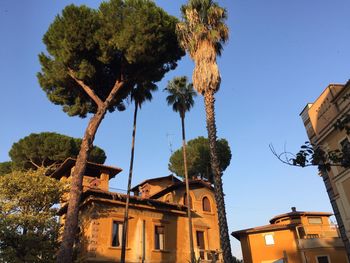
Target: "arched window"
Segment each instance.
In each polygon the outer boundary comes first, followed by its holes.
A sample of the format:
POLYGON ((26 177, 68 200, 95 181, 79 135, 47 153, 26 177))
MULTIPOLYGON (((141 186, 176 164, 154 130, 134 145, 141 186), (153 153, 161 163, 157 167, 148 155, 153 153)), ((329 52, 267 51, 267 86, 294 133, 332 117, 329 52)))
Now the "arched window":
POLYGON ((204 197, 202 200, 202 205, 203 211, 210 212, 211 212, 211 208, 209 199, 208 197, 204 197))
MULTIPOLYGON (((186 207, 187 205, 187 195, 185 192, 183 199, 184 197, 183 203, 186 207)), ((193 206, 192 200, 191 196, 189 197, 190 201, 190 208, 194 207, 193 206)))

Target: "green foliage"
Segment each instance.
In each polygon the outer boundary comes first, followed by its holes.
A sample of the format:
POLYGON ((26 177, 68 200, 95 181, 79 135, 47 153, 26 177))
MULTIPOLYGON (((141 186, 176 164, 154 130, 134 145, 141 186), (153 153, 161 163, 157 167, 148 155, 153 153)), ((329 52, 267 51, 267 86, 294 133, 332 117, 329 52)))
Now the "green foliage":
POLYGON ((0 175, 2 175, 10 173, 12 170, 12 162, 8 161, 6 162, 1 162, 0 165, 0 175))
POLYGON ((292 165, 297 166, 303 167, 310 166, 318 166, 320 170, 330 171, 331 166, 341 166, 345 168, 350 168, 350 143, 343 144, 340 149, 330 150, 332 151, 326 151, 321 148, 316 146, 309 142, 305 142, 305 144, 301 146, 301 148, 298 153, 294 157, 290 159, 292 165))
MULTIPOLYGON (((213 183, 213 176, 210 164, 210 156, 209 143, 207 138, 201 136, 189 141, 186 147, 187 155, 187 159, 188 173, 189 177, 199 177, 207 180, 213 183)), ((222 172, 229 166, 232 155, 227 140, 223 139, 219 139, 217 142, 217 146, 218 156, 220 163, 220 168, 222 172)), ((183 158, 182 147, 172 154, 169 161, 169 170, 173 172, 179 176, 184 177, 184 171, 183 158)))
POLYGON ((59 225, 55 216, 56 210, 53 205, 58 203, 61 195, 63 192, 63 187, 60 182, 44 175, 45 171, 42 169, 34 171, 29 171, 25 172, 15 171, 9 174, 0 177, 0 262, 54 262, 55 253, 58 246, 57 240, 59 225))
POLYGON ((195 91, 194 91, 192 83, 187 83, 188 81, 186 76, 181 76, 183 77, 175 77, 173 80, 169 81, 167 86, 165 89, 169 94, 166 99, 169 106, 172 106, 175 112, 179 112, 181 117, 184 117, 186 112, 190 110, 193 107, 194 103, 193 97, 197 96, 196 95, 195 91))
MULTIPOLYGON (((314 166, 318 166, 319 170, 324 171, 330 171, 332 166, 340 166, 346 168, 350 168, 350 144, 348 140, 345 140, 341 145, 340 149, 332 149, 334 150, 325 149, 321 146, 317 146, 308 141, 307 141, 301 146, 299 151, 295 154, 286 151, 279 154, 277 153, 272 145, 269 146, 273 154, 282 162, 289 165, 297 166, 301 167, 314 166)), ((347 135, 350 135, 350 113, 346 113, 336 120, 333 126, 335 130, 337 130, 340 132, 345 131, 347 135)), ((345 94, 342 99, 345 101, 350 99, 350 94, 345 94)))
POLYGON ((43 39, 49 54, 40 53, 39 58, 42 68, 38 75, 39 83, 51 101, 55 104, 62 105, 65 112, 71 116, 85 117, 87 113, 95 113, 97 108, 95 103, 69 75, 69 69, 73 72, 75 76, 89 86, 102 101, 106 99, 116 81, 120 80, 126 83, 108 110, 113 111, 120 106, 135 84, 152 84, 162 79, 165 73, 177 66, 176 62, 185 54, 179 46, 175 32, 175 27, 178 20, 174 17, 169 15, 150 0, 112 0, 101 4, 97 11, 84 6, 68 5, 50 26, 43 39))
POLYGON ((142 104, 146 101, 151 101, 153 97, 152 94, 152 92, 154 92, 158 90, 158 89, 157 85, 154 84, 149 82, 145 82, 145 83, 135 85, 132 89, 130 95, 130 100, 136 102, 134 103, 138 106, 137 107, 141 108, 142 104))
MULTIPOLYGON (((44 132, 37 134, 33 133, 21 139, 17 142, 13 144, 9 154, 11 158, 14 168, 22 170, 33 169, 40 167, 46 167, 63 162, 66 158, 71 157, 75 158, 78 154, 80 149, 81 139, 77 139, 56 133, 50 132, 44 132)), ((98 163, 104 163, 106 156, 104 152, 101 148, 95 146, 91 152, 89 160, 98 163)))

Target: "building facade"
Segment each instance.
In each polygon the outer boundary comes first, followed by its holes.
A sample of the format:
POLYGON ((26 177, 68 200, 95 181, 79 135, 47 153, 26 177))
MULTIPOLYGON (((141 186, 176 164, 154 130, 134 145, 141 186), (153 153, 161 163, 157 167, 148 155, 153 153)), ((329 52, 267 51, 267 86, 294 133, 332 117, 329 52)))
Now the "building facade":
POLYGON ((306 212, 298 211, 293 207, 291 212, 276 216, 270 220, 270 224, 268 225, 241 230, 233 232, 232 235, 241 242, 244 263, 347 263, 347 258, 343 244, 338 235, 338 230, 336 226, 330 223, 329 218, 332 214, 321 212, 306 212))
MULTIPOLYGON (((134 193, 130 198, 126 255, 126 262, 143 262, 147 263, 156 262, 189 262, 190 256, 188 224, 186 199, 184 182, 171 175, 163 177, 146 180, 132 189, 134 193)), ((109 191, 108 181, 121 171, 117 168, 88 163, 83 184, 83 194, 81 199, 79 225, 80 230, 77 239, 78 258, 83 262, 119 262, 121 254, 121 241, 124 216, 126 195, 109 191)), ((220 246, 218 224, 213 188, 209 183, 201 180, 191 180, 190 185, 190 193, 194 243, 196 258, 202 257, 204 263, 216 258, 220 259, 220 246)), ((59 180, 69 180, 70 171, 74 168, 74 162, 66 162, 52 175, 59 180)), ((67 204, 63 203, 60 210, 61 219, 64 224, 67 204)))
MULTIPOLYGON (((345 147, 350 147, 350 137, 347 133, 346 129, 341 130, 335 126, 338 120, 343 118, 350 113, 350 81, 344 85, 336 84, 329 85, 313 103, 309 103, 300 114, 310 141, 317 147, 321 147, 326 152, 343 149, 345 147)), ((336 219, 338 223, 341 235, 347 249, 348 257, 350 257, 350 170, 349 168, 346 169, 340 166, 332 166, 329 171, 322 171, 321 175, 324 181, 336 219)))

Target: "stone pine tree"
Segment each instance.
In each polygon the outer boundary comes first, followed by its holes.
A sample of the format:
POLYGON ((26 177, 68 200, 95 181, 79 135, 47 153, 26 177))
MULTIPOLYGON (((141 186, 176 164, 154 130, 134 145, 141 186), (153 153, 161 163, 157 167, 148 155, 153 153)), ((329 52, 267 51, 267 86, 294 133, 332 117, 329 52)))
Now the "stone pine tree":
POLYGON ((190 253, 191 263, 195 262, 194 246, 193 241, 192 221, 191 212, 191 207, 189 185, 189 181, 187 169, 186 147, 185 126, 185 118, 186 112, 192 108, 194 104, 194 100, 193 98, 196 94, 193 88, 192 83, 188 83, 186 75, 181 77, 176 77, 169 82, 165 90, 169 93, 166 99, 169 106, 172 106, 173 110, 179 113, 181 119, 182 135, 183 162, 185 183, 186 187, 186 197, 188 221, 189 227, 190 253))
POLYGON ((138 109, 141 108, 142 104, 147 101, 152 101, 152 92, 156 91, 159 88, 155 84, 151 83, 144 83, 142 84, 135 85, 132 89, 130 93, 130 98, 131 102, 134 102, 134 107, 133 126, 132 137, 131 152, 129 172, 127 191, 126 204, 125 203, 124 221, 122 233, 122 241, 121 258, 121 262, 123 263, 125 262, 126 248, 126 243, 128 228, 128 217, 130 194, 133 171, 134 155, 135 145, 136 131, 137 117, 138 109))
MULTIPOLYGON (((202 136, 196 138, 188 141, 186 146, 187 160, 188 176, 194 178, 201 178, 202 180, 206 180, 213 184, 214 183, 212 170, 210 164, 210 157, 209 140, 202 136)), ((226 139, 217 139, 217 152, 219 160, 221 173, 229 166, 232 157, 230 148, 228 143, 226 139)), ((182 147, 174 152, 171 156, 169 160, 169 170, 176 174, 177 176, 184 177, 183 158, 183 154, 182 147)))
MULTIPOLYGON (((70 157, 74 158, 78 155, 81 142, 81 139, 79 139, 53 132, 44 132, 40 133, 33 133, 21 139, 13 144, 9 152, 11 158, 12 168, 15 170, 25 170, 43 168, 53 168, 63 162, 66 158, 70 157)), ((97 163, 104 163, 106 157, 105 152, 100 148, 95 145, 92 149, 88 160, 97 163)))
POLYGON ((215 196, 218 214, 220 233, 220 239, 224 262, 231 262, 232 258, 226 214, 223 190, 220 167, 217 152, 217 141, 214 104, 215 100, 214 94, 219 90, 221 79, 216 59, 218 55, 221 55, 222 45, 228 38, 228 28, 225 22, 227 15, 227 11, 212 0, 189 0, 188 5, 183 5, 181 10, 183 19, 177 26, 177 32, 179 40, 183 48, 185 48, 194 62, 195 66, 192 78, 194 87, 204 98, 206 114, 206 119, 209 143, 210 147, 211 165, 214 177, 215 196))
POLYGON ((84 134, 72 178, 70 196, 61 245, 58 255, 58 262, 71 262, 75 235, 78 225, 78 212, 79 202, 82 191, 82 181, 88 157, 92 147, 97 130, 107 111, 112 112, 123 107, 122 100, 126 98, 133 86, 139 83, 154 83, 161 80, 165 73, 177 66, 177 62, 184 54, 177 41, 175 30, 177 19, 169 15, 149 0, 112 0, 107 2, 103 2, 97 10, 84 6, 68 5, 55 19, 44 36, 43 41, 46 46, 47 52, 39 55, 41 70, 38 74, 39 83, 50 101, 63 107, 63 111, 70 116, 86 117, 88 113, 92 114, 84 134))

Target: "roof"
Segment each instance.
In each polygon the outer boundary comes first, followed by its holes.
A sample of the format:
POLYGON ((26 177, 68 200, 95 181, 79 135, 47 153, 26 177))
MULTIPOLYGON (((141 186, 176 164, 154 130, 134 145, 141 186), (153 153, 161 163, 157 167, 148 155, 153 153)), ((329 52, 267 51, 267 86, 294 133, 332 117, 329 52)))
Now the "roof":
POLYGON ((314 212, 296 211, 296 207, 292 207, 292 212, 281 214, 274 217, 269 221, 271 223, 268 225, 260 226, 252 228, 245 229, 232 232, 231 235, 235 237, 235 238, 239 240, 242 235, 256 233, 262 232, 277 231, 281 230, 292 229, 296 226, 301 225, 297 223, 281 224, 276 224, 276 221, 282 218, 292 218, 290 219, 298 218, 302 216, 328 216, 328 217, 332 215, 332 213, 326 212, 314 212))
MULTIPOLYGON (((185 182, 180 181, 180 182, 174 184, 150 196, 150 198, 158 198, 164 195, 169 192, 179 188, 181 187, 185 187, 185 182)), ((195 179, 197 180, 189 180, 189 186, 194 186, 196 185, 203 186, 211 190, 213 190, 214 189, 211 184, 207 182, 200 179, 195 179)))
MULTIPOLYGON (((151 208, 163 208, 168 209, 174 211, 183 212, 185 213, 187 209, 187 206, 179 204, 171 203, 153 199, 144 198, 137 196, 130 196, 130 205, 145 205, 151 208)), ((127 195, 119 193, 107 191, 96 189, 89 189, 82 193, 81 202, 81 206, 85 205, 84 201, 89 199, 94 199, 102 201, 118 201, 125 202, 127 195)), ((67 204, 60 208, 57 215, 62 215, 66 213, 67 209, 67 204)))
POLYGON ((131 191, 135 191, 139 189, 139 187, 147 183, 150 183, 156 181, 164 180, 169 179, 173 181, 173 183, 182 182, 182 181, 178 179, 178 178, 171 174, 171 175, 161 177, 153 178, 145 180, 142 182, 138 184, 132 188, 131 187, 131 191))
POLYGON ((237 231, 232 232, 231 235, 235 237, 236 239, 240 240, 240 238, 242 235, 263 232, 277 231, 291 229, 295 227, 297 225, 295 224, 282 225, 280 224, 272 224, 274 225, 269 224, 271 225, 267 225, 251 228, 245 229, 237 231))
POLYGON ((272 225, 273 224, 279 219, 286 217, 294 218, 304 216, 330 216, 334 214, 327 212, 314 212, 296 211, 292 211, 292 212, 281 214, 274 217, 269 221, 272 225))
POLYGON ((314 103, 320 99, 323 93, 324 93, 328 90, 330 90, 331 94, 333 98, 333 100, 338 96, 340 92, 338 92, 335 94, 333 94, 332 89, 337 89, 341 90, 345 87, 344 86, 348 85, 349 81, 344 85, 342 84, 333 83, 329 84, 321 93, 312 103, 307 103, 307 104, 303 109, 299 115, 303 115, 302 114, 307 107, 310 109, 314 103), (307 106, 312 105, 309 107, 307 106))
MULTIPOLYGON (((116 177, 114 176, 122 171, 122 169, 121 168, 103 165, 104 164, 99 164, 91 162, 88 161, 86 167, 85 174, 91 175, 95 174, 99 174, 102 172, 109 174, 110 179, 114 177, 116 177)), ((75 164, 76 163, 76 159, 72 158, 67 158, 50 176, 56 179, 60 179, 63 175, 69 174, 71 169, 75 164)))

